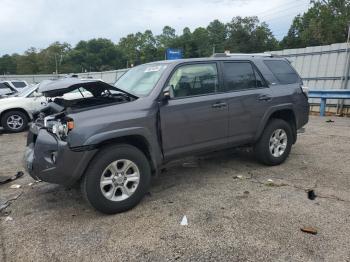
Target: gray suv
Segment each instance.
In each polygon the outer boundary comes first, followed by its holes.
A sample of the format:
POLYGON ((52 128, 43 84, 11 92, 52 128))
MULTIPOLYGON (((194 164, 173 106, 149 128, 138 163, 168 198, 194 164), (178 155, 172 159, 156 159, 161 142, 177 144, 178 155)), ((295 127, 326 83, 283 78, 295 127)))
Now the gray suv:
POLYGON ((54 81, 40 87, 39 91, 52 100, 47 107, 35 114, 28 136, 25 158, 26 169, 34 179, 70 186, 80 182, 83 193, 89 203, 99 211, 110 214, 128 210, 139 203, 149 188, 152 175, 156 174, 164 164, 172 160, 216 150, 246 145, 253 146, 257 159, 267 165, 279 165, 288 157, 292 146, 297 141, 297 130, 308 122, 309 107, 307 95, 303 88, 301 79, 286 59, 267 55, 217 55, 209 58, 153 62, 132 68, 119 79, 114 86, 98 80, 82 80, 74 78, 54 81), (81 97, 71 99, 61 98, 66 93, 80 93, 81 97))

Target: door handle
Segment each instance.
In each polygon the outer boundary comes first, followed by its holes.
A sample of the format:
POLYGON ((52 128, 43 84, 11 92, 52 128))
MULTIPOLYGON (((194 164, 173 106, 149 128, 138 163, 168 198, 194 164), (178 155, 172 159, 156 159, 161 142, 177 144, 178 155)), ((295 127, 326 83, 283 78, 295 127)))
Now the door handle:
POLYGON ((257 98, 257 100, 262 101, 271 101, 272 99, 273 98, 269 95, 259 95, 257 98))
POLYGON ((223 102, 217 102, 213 104, 212 103, 212 108, 222 108, 227 106, 227 103, 223 102))

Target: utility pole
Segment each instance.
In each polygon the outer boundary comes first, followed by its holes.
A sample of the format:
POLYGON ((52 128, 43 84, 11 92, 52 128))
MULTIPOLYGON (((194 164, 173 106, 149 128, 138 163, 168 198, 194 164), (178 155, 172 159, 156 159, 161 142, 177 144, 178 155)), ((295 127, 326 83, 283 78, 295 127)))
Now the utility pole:
POLYGON ((58 76, 58 67, 57 54, 55 54, 55 69, 56 67, 55 73, 56 71, 56 76, 58 76))
MULTIPOLYGON (((350 22, 348 25, 348 31, 346 47, 346 58, 344 66, 343 82, 342 83, 341 89, 347 89, 349 75, 350 63, 350 54, 349 50, 350 38, 350 22)), ((337 113, 338 115, 342 115, 343 111, 344 101, 344 99, 341 99, 341 101, 337 103, 337 113)))

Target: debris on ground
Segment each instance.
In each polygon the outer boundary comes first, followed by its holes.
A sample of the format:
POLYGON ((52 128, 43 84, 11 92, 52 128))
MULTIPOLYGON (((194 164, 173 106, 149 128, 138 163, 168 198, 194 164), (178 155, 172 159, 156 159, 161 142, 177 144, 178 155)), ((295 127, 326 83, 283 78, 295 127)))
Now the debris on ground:
POLYGON ((189 225, 188 224, 188 221, 186 215, 182 218, 180 225, 185 226, 189 225))
POLYGON ((331 119, 329 119, 324 122, 329 123, 333 123, 335 121, 331 119))
POLYGON ((300 229, 302 230, 301 231, 305 233, 316 235, 317 234, 317 230, 315 228, 311 227, 304 227, 300 229))
POLYGON ((13 218, 11 216, 7 216, 5 219, 6 223, 8 221, 13 221, 13 218))
POLYGON ((279 187, 288 186, 288 184, 282 183, 279 184, 274 182, 272 179, 268 179, 267 181, 268 182, 264 184, 267 186, 274 187, 279 187))
POLYGON ((308 199, 312 200, 316 200, 315 199, 317 196, 314 191, 315 190, 309 190, 307 191, 308 199))
POLYGON ((29 183, 28 186, 32 186, 33 184, 34 183, 29 183))
POLYGON ((21 196, 23 192, 21 192, 21 193, 12 198, 9 199, 2 203, 0 203, 0 212, 1 212, 7 208, 9 205, 10 207, 11 202, 16 200, 21 196))
POLYGON ((17 174, 11 177, 6 177, 5 179, 1 180, 0 181, 0 185, 8 183, 13 181, 23 176, 25 174, 21 171, 17 172, 17 174))
POLYGON ((0 212, 8 207, 10 204, 11 203, 7 202, 3 204, 0 204, 0 212))
POLYGON ((249 191, 244 191, 244 195, 245 193, 246 195, 250 193, 249 191))
POLYGON ((241 179, 245 178, 241 175, 237 175, 237 176, 232 177, 235 179, 241 179))
POLYGON ((11 189, 17 189, 21 187, 22 186, 18 184, 14 184, 9 187, 11 189))

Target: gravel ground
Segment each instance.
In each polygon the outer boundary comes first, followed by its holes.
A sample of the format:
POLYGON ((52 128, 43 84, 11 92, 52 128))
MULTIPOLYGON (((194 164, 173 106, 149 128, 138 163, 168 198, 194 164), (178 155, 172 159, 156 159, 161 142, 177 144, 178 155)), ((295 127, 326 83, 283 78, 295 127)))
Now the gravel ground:
MULTIPOLYGON (((250 153, 243 150, 231 150, 196 159, 180 161, 169 166, 166 171, 154 180, 150 192, 138 206, 129 212, 110 216, 100 214, 89 207, 82 199, 77 189, 70 189, 42 182, 28 185, 34 181, 27 175, 8 184, 0 185, 0 203, 22 194, 0 213, 0 261, 190 261, 350 261, 350 118, 334 118, 332 123, 325 122, 328 118, 311 117, 305 133, 300 135, 286 163, 275 167, 266 167, 255 162, 250 153), (309 226, 317 228, 318 234, 314 235, 301 232, 300 227, 309 226), (308 199, 305 190, 314 188, 318 197, 313 201, 308 199), (180 226, 184 214, 188 219, 188 226, 180 226), (21 184, 21 189, 9 189, 11 184, 21 184)), ((26 134, 0 134, 0 179, 22 170, 21 161, 26 134)))

